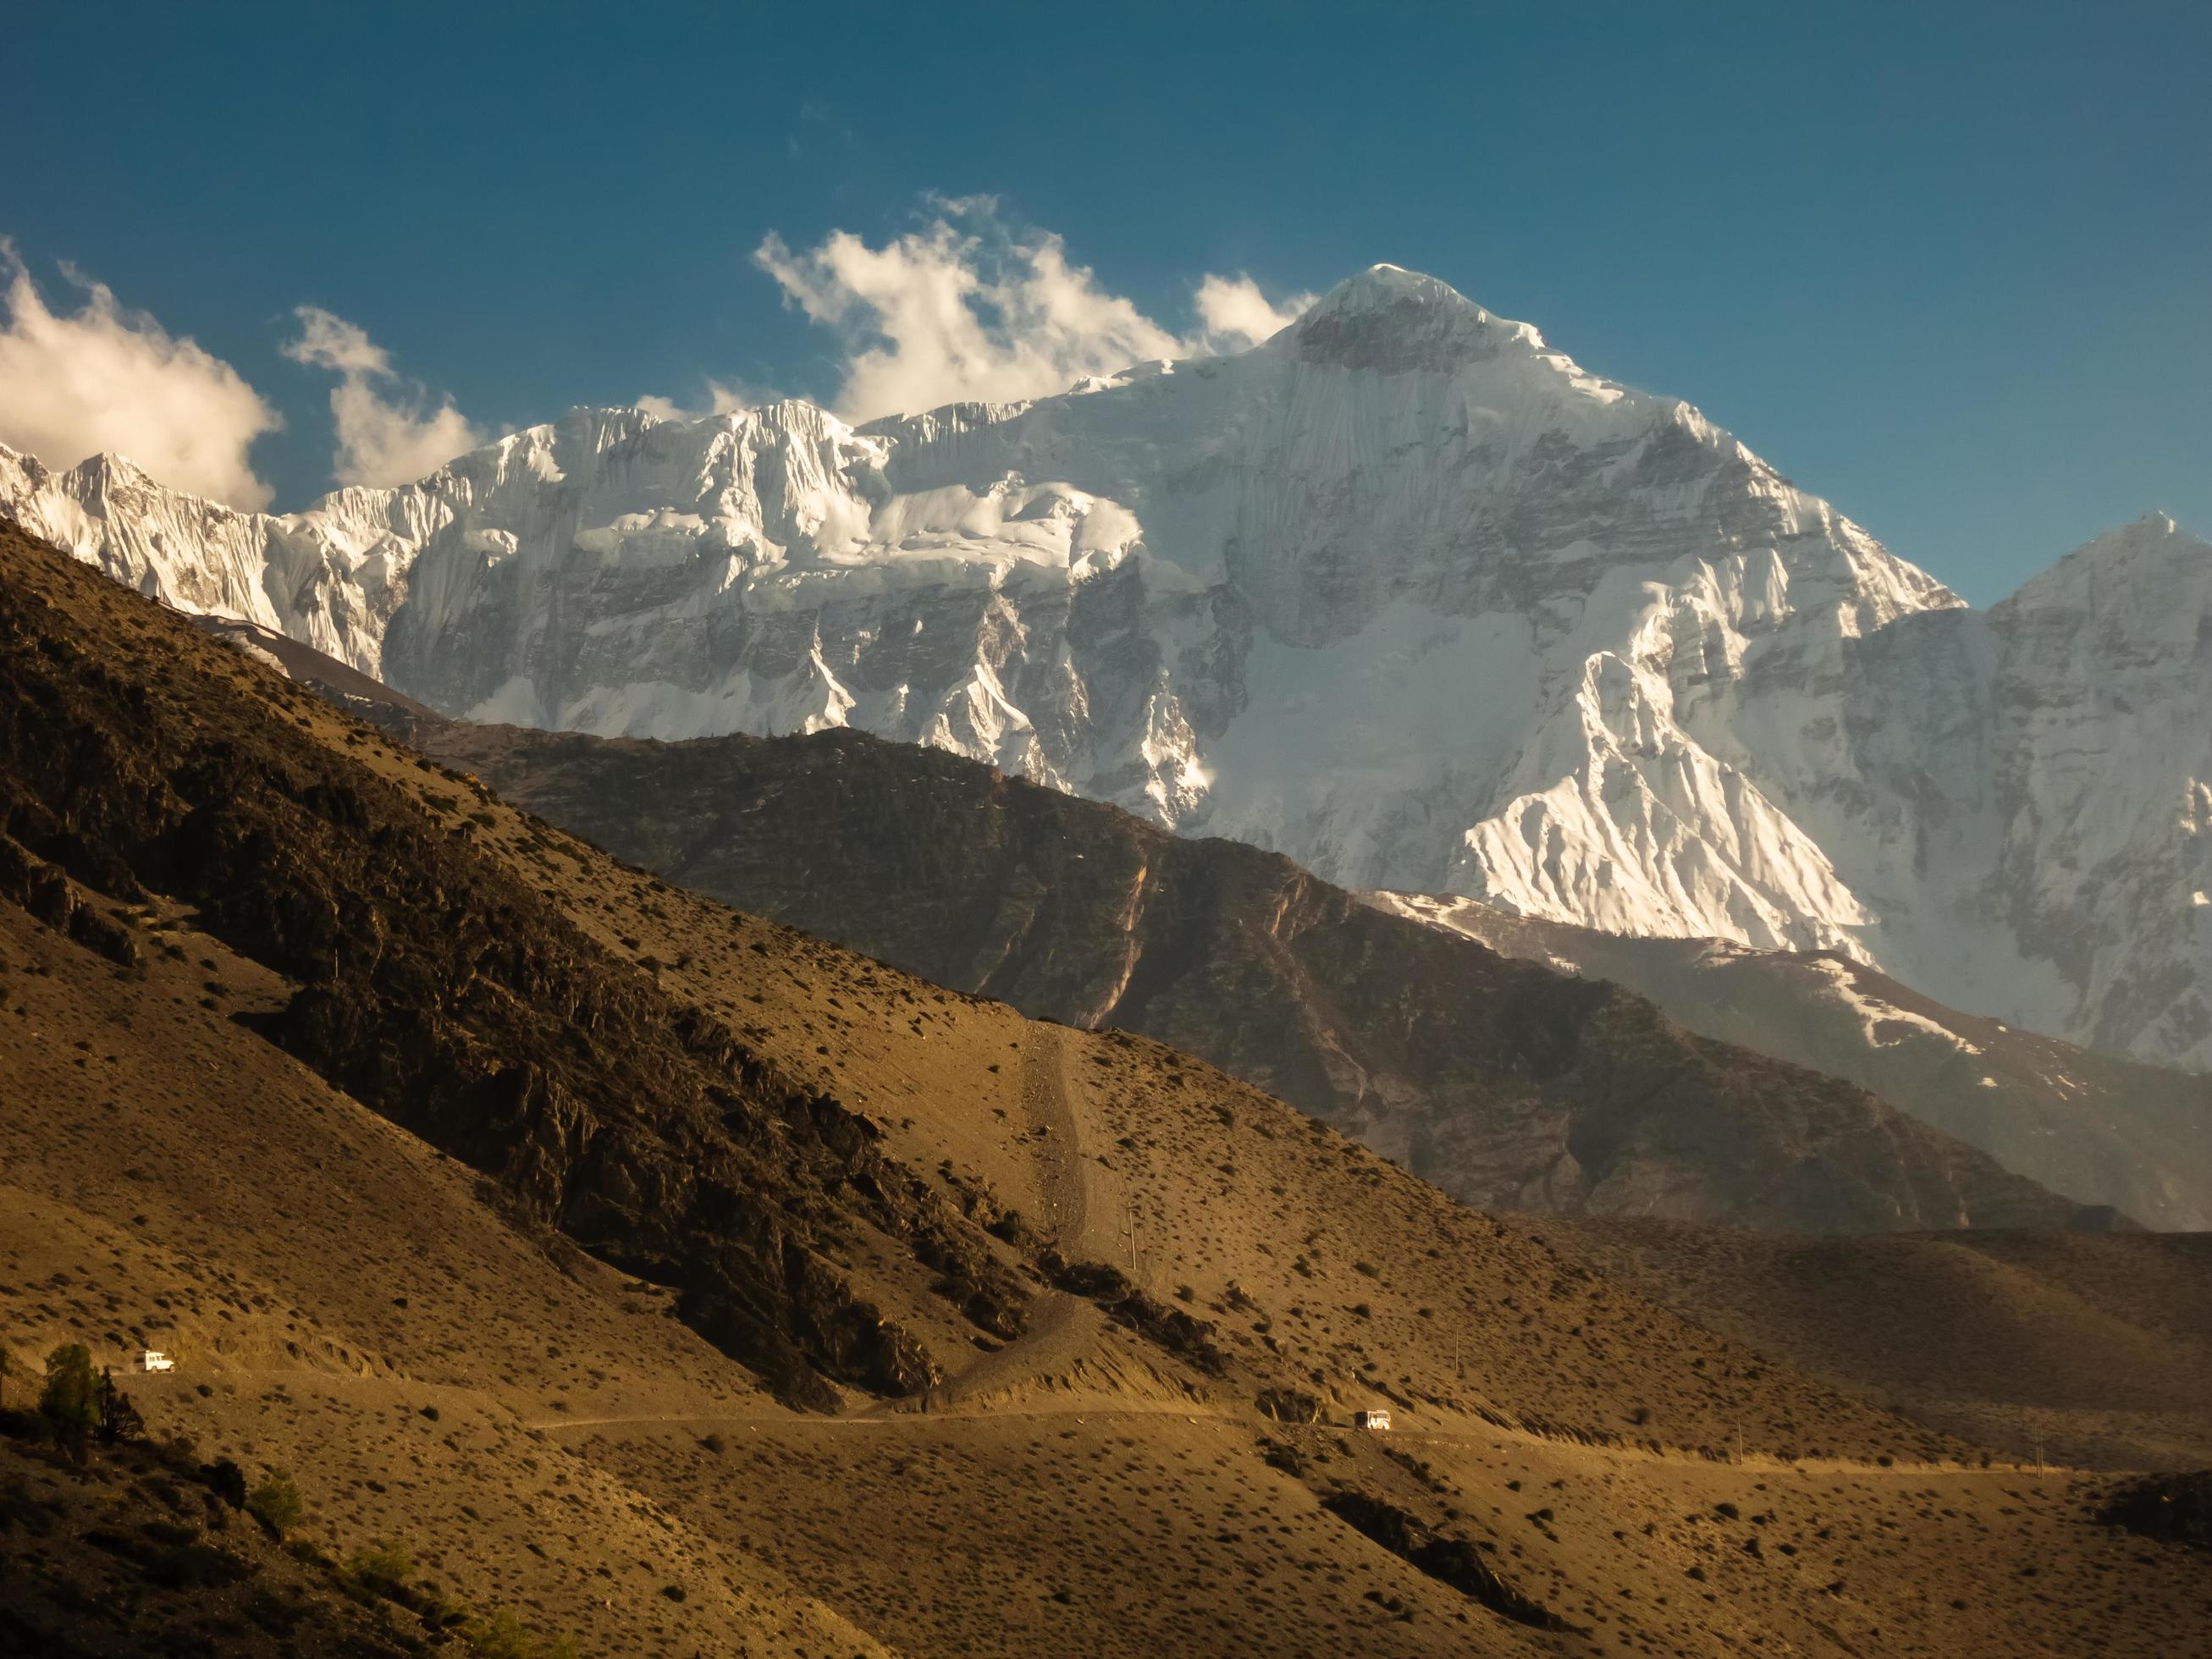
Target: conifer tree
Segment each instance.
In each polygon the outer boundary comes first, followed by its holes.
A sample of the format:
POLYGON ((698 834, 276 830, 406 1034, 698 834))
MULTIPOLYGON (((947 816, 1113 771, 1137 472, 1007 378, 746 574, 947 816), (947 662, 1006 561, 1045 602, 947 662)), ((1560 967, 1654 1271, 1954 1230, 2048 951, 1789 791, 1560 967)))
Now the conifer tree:
POLYGON ((52 1427, 58 1443, 76 1464, 82 1467, 88 1459, 89 1437, 98 1425, 100 1415, 99 1386, 89 1351, 83 1344, 64 1344, 52 1350, 46 1363, 46 1379, 39 1408, 52 1427))

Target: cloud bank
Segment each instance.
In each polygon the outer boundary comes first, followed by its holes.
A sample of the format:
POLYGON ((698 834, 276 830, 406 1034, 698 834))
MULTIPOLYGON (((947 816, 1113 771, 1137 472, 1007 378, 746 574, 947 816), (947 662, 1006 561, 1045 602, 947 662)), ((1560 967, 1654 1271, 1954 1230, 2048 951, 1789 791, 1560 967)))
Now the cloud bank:
POLYGON ((854 421, 965 400, 1012 401, 1058 393, 1085 376, 1109 374, 1139 362, 1241 349, 1272 334, 1312 301, 1305 295, 1273 307, 1249 276, 1206 276, 1195 298, 1200 328, 1182 337, 1146 317, 1130 301, 1102 289, 1091 269, 1070 262, 1062 237, 1048 232, 1016 233, 1006 227, 990 197, 937 201, 932 223, 874 249, 850 232, 835 231, 811 250, 793 251, 779 234, 767 236, 753 259, 812 320, 836 332, 845 350, 836 410, 854 421))
POLYGON ((337 437, 333 473, 340 483, 390 487, 416 482, 465 452, 482 446, 486 438, 447 398, 433 408, 428 390, 398 376, 385 349, 375 345, 362 328, 320 307, 302 305, 295 310, 302 334, 280 348, 285 356, 304 365, 336 372, 342 378, 329 397, 337 437))
MULTIPOLYGON (((1108 375, 1139 362, 1245 349, 1292 321, 1312 295, 1271 301, 1249 276, 1206 275, 1193 295, 1194 327, 1179 334, 1104 289, 1054 233, 1009 228, 991 197, 933 200, 930 223, 876 248, 841 230, 812 248, 796 251, 770 234, 753 258, 806 316, 836 333, 842 350, 837 412, 855 421, 964 400, 1015 401, 1057 393, 1087 376, 1108 375)), ((248 459, 253 442, 284 420, 229 364, 119 303, 107 286, 62 266, 82 301, 74 312, 51 310, 12 244, 0 237, 0 441, 62 468, 104 450, 125 454, 167 484, 244 509, 266 507, 273 494, 248 459)), ((487 438, 451 401, 404 377, 362 327, 317 306, 298 307, 299 335, 279 348, 289 360, 339 377, 329 397, 337 435, 332 474, 340 483, 391 486, 416 482, 487 438)), ((774 394, 708 379, 702 407, 646 396, 636 405, 661 417, 694 419, 757 405, 774 394)))
POLYGON ((186 338, 172 337, 150 314, 125 309, 107 287, 64 264, 64 276, 83 296, 78 310, 64 315, 49 309, 11 243, 0 238, 0 440, 56 467, 67 467, 102 451, 122 453, 167 484, 237 507, 254 510, 268 504, 273 491, 254 472, 247 455, 255 439, 282 426, 282 418, 230 366, 186 338))

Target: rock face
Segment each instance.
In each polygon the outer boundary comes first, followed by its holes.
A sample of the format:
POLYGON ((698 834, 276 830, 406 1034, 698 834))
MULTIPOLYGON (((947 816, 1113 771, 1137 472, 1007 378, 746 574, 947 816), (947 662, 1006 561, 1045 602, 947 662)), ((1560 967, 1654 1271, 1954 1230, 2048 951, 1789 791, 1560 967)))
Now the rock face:
POLYGON ((692 424, 600 410, 513 435, 401 490, 348 489, 286 518, 234 514, 165 490, 113 457, 62 474, 0 453, 0 510, 171 604, 254 621, 331 653, 453 715, 617 735, 777 734, 843 725, 950 750, 1131 810, 1170 829, 1246 839, 1349 886, 1450 894, 1609 931, 1844 952, 1958 1006, 2159 1060, 2212 1064, 2207 726, 2212 556, 2161 520, 2119 532, 1982 616, 1683 404, 1610 384, 1431 279, 1381 265, 1341 285, 1273 340, 1234 357, 1157 365, 1029 405, 953 407, 851 429, 807 404, 781 403, 692 424))
POLYGON ((1634 1215, 1818 1231, 2111 1224, 2113 1217, 2059 1198, 1857 1087, 1691 1034, 1620 988, 1507 959, 1467 938, 1376 908, 1271 854, 1228 841, 1176 837, 1120 811, 1029 785, 957 757, 838 731, 777 741, 735 737, 672 744, 427 720, 395 710, 383 716, 413 747, 482 778, 502 796, 675 882, 866 951, 911 972, 1068 1024, 1133 1030, 1202 1058, 1326 1120, 1452 1194, 1481 1208, 1634 1215))

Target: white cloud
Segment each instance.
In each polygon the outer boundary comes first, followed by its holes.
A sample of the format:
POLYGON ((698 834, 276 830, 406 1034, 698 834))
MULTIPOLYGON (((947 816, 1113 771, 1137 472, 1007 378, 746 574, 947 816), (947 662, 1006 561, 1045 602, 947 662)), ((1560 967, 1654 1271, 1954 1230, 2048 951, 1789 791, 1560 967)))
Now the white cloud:
POLYGON ((937 216, 928 226, 872 249, 851 232, 836 231, 813 249, 795 252, 776 234, 765 238, 753 259, 811 319, 838 332, 846 349, 837 410, 855 421, 964 400, 1013 401, 1057 393, 1085 376, 1111 374, 1137 362, 1246 347, 1290 316, 1275 312, 1249 277, 1207 276, 1199 289, 1200 331, 1182 337, 1143 315, 1131 301, 1103 290, 1090 269, 1070 263, 1062 238, 1048 232, 1016 233, 1006 228, 991 197, 935 200, 937 216))
POLYGON ((150 314, 122 308, 109 289, 64 264, 64 276, 84 295, 82 306, 71 315, 49 311, 12 244, 0 238, 0 276, 5 276, 4 324, 0 324, 0 440, 61 468, 104 451, 125 454, 165 483, 244 509, 266 506, 273 492, 253 471, 247 455, 254 439, 283 425, 281 417, 233 368, 187 338, 172 337, 150 314))
POLYGON ((1242 273, 1233 278, 1209 273, 1200 283, 1195 303, 1206 336, 1221 349, 1241 349, 1263 342, 1291 323, 1319 297, 1308 292, 1291 297, 1279 307, 1268 302, 1254 278, 1242 273))
POLYGON ((704 382, 708 398, 703 406, 683 405, 666 397, 650 395, 638 397, 632 406, 663 420, 692 421, 735 413, 775 400, 775 394, 739 383, 727 384, 708 378, 704 382))
POLYGON ((485 438, 447 398, 433 409, 426 389, 401 380, 391 365, 388 353, 374 343, 362 328, 318 307, 301 306, 294 312, 303 327, 301 337, 280 348, 287 357, 303 365, 332 370, 342 377, 330 398, 337 440, 333 473, 341 483, 392 486, 416 482, 456 456, 483 444, 485 438))

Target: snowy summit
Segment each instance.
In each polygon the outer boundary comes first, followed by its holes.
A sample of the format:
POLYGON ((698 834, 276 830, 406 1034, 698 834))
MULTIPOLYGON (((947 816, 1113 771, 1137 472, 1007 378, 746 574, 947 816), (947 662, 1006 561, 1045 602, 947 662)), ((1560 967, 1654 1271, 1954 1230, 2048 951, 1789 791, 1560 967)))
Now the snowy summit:
POLYGON ((1842 951, 1956 1005, 2162 1060, 2212 1064, 2212 748, 2205 653, 2212 557, 2169 521, 2152 519, 2098 542, 1982 614, 1691 409, 1604 380, 1430 276, 1379 264, 1340 284, 1271 340, 1237 355, 1158 366, 1024 404, 963 404, 850 427, 810 404, 787 401, 694 422, 595 409, 514 434, 399 489, 349 489, 283 517, 234 512, 168 489, 113 457, 59 473, 0 449, 0 510, 167 603, 281 629, 456 716, 660 738, 849 725, 977 757, 1184 830, 1257 842, 1349 885, 1475 896, 1532 915, 1626 932, 1842 951))

